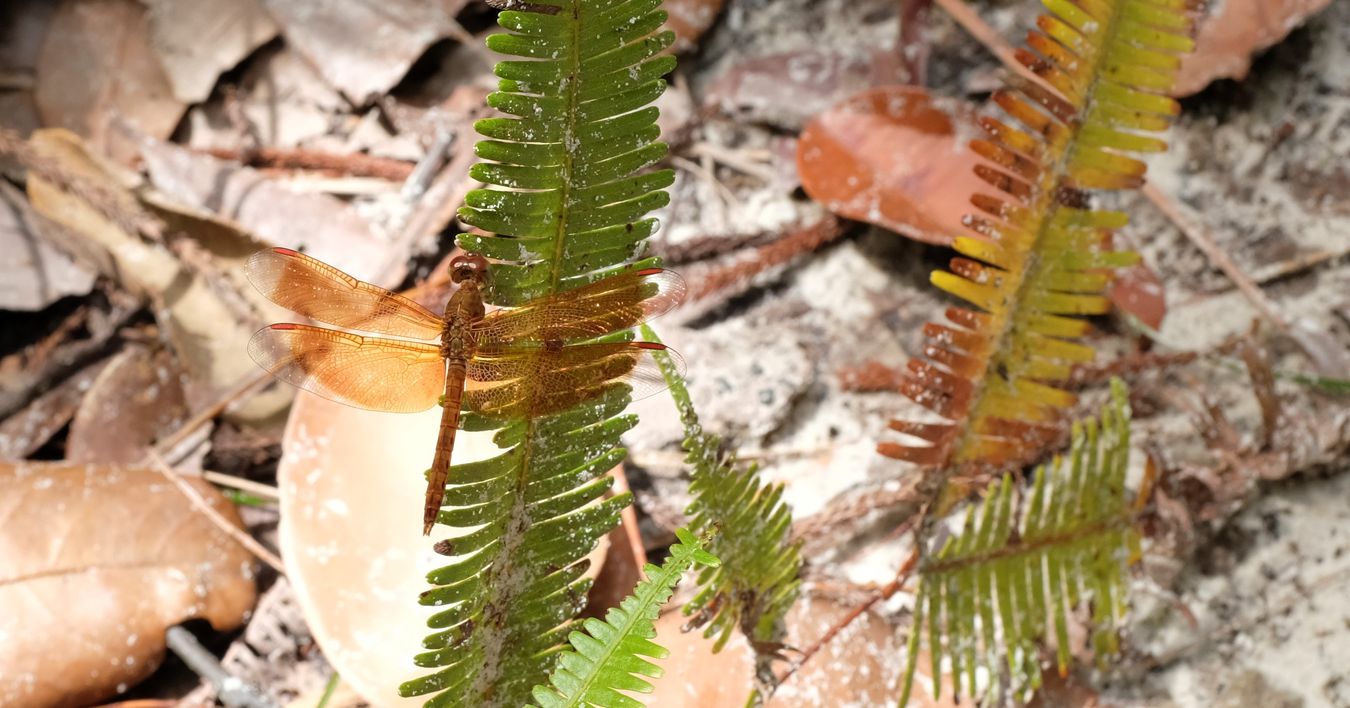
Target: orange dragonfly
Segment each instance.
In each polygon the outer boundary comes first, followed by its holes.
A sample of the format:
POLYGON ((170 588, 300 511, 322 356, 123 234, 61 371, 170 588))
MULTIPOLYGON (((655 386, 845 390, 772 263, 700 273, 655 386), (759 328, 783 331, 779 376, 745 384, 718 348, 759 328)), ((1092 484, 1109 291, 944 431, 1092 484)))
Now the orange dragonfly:
POLYGON ((442 405, 440 430, 425 499, 424 534, 429 533, 441 508, 462 407, 492 418, 515 418, 559 412, 592 398, 614 382, 623 380, 633 387, 634 399, 662 391, 667 385, 648 351, 667 351, 682 369, 682 359, 662 344, 637 341, 592 341, 609 334, 630 329, 677 306, 685 293, 684 281, 672 271, 656 268, 628 271, 573 290, 533 300, 520 307, 486 313, 482 293, 488 262, 478 255, 460 255, 450 262, 451 280, 459 286, 441 317, 408 298, 354 278, 318 260, 290 249, 275 248, 254 253, 245 266, 246 277, 270 300, 310 319, 343 328, 393 336, 386 338, 299 324, 274 324, 257 332, 248 344, 251 358, 277 378, 317 395, 358 408, 394 412, 416 412, 442 405))

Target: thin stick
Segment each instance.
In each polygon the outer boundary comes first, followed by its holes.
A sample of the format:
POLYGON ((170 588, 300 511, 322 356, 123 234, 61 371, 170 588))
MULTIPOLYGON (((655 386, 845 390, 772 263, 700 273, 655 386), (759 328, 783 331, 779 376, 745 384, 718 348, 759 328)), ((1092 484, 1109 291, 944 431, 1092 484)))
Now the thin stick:
POLYGON ((210 471, 203 471, 200 476, 207 481, 217 485, 253 494, 273 502, 279 501, 279 490, 275 487, 232 475, 210 471))
POLYGON ((934 0, 935 4, 940 6, 959 24, 970 34, 996 56, 1005 67, 1027 79, 1042 83, 1043 81, 1016 59, 1013 47, 962 0, 934 0))
POLYGON ((780 686, 797 673, 800 668, 849 625, 878 603, 891 597, 901 589, 918 564, 920 552, 916 548, 898 571, 894 579, 878 590, 871 598, 854 608, 815 642, 802 652, 802 656, 790 665, 788 669, 778 681, 776 687, 780 686))
POLYGON ((263 147, 252 150, 239 150, 220 148, 207 149, 206 153, 220 159, 236 161, 250 167, 317 171, 326 173, 360 177, 371 177, 387 181, 398 182, 405 180, 415 167, 407 161, 357 153, 339 154, 303 149, 288 149, 263 147))
POLYGON ((271 380, 270 373, 260 370, 251 377, 247 378, 234 388, 225 393, 213 403, 200 411, 171 434, 157 443, 152 454, 168 454, 188 436, 217 416, 234 403, 244 398, 258 387, 271 380))
POLYGON ((1229 278, 1260 314, 1287 336, 1292 332, 1288 322, 1247 273, 1241 269, 1217 243, 1210 231, 1191 218, 1177 202, 1149 182, 1142 187, 1143 194, 1216 266, 1229 278))
MULTIPOLYGON (((708 158, 718 163, 759 179, 764 182, 772 184, 778 179, 778 175, 771 166, 754 161, 751 151, 729 149, 709 142, 696 142, 688 148, 687 153, 690 157, 708 158)), ((771 159, 766 150, 765 159, 771 159)))
POLYGON ((150 450, 148 457, 153 467, 182 493, 198 511, 205 515, 211 522, 247 550, 281 574, 285 575, 285 569, 282 560, 259 543, 251 536, 241 530, 231 523, 205 499, 197 489, 180 475, 173 471, 156 450, 150 450))
POLYGON ((199 676, 207 680, 216 690, 221 703, 232 708, 275 708, 275 704, 266 697, 254 686, 226 672, 214 655, 203 647, 192 634, 180 626, 171 626, 166 632, 166 646, 178 656, 199 676))

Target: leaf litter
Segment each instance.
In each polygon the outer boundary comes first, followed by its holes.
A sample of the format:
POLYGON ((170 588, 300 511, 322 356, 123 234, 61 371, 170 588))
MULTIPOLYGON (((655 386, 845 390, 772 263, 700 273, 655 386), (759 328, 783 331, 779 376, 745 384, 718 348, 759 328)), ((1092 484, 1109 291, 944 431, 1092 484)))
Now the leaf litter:
MULTIPOLYGON (((803 124, 862 91, 914 91, 891 87, 888 52, 895 50, 895 3, 787 0, 767 5, 734 0, 727 3, 694 3, 696 20, 713 22, 700 37, 697 26, 685 37, 692 57, 681 69, 679 98, 705 110, 677 116, 679 181, 659 246, 705 261, 709 255, 740 257, 750 275, 744 288, 687 321, 666 323, 672 343, 686 351, 710 351, 736 375, 722 377, 731 391, 693 365, 691 387, 705 419, 722 421, 720 432, 733 432, 732 443, 764 453, 769 479, 791 480, 788 492, 800 519, 829 509, 829 500, 844 492, 880 494, 896 481, 896 470, 876 463, 870 444, 882 422, 907 406, 896 394, 844 391, 834 372, 871 360, 900 364, 918 346, 917 327, 944 304, 925 287, 926 271, 943 256, 935 249, 897 237, 921 218, 950 218, 957 208, 936 208, 920 199, 918 213, 890 223, 849 213, 879 226, 846 228, 840 241, 818 246, 785 265, 744 249, 773 243, 780 235, 820 219, 821 209, 792 190, 811 179, 808 170, 795 171, 796 134, 803 124), (762 403, 765 387, 742 363, 747 351, 771 380, 771 404, 762 403)), ((119 243, 166 266, 216 301, 205 310, 221 328, 198 332, 207 339, 248 336, 252 295, 239 293, 231 262, 256 243, 293 244, 310 238, 310 252, 354 256, 346 268, 375 279, 382 263, 421 277, 436 258, 408 260, 414 246, 384 234, 398 210, 372 206, 389 196, 346 189, 340 173, 329 194, 302 194, 280 186, 277 173, 204 158, 192 149, 217 148, 246 161, 255 148, 379 151, 379 145, 403 139, 398 156, 416 158, 407 145, 430 146, 430 132, 411 139, 412 125, 435 111, 408 101, 425 77, 417 59, 454 56, 439 39, 459 33, 455 26, 438 18, 458 18, 476 31, 482 12, 459 13, 459 7, 388 5, 396 17, 430 18, 407 46, 390 48, 380 37, 352 53, 340 40, 373 9, 366 3, 305 9, 279 0, 262 3, 267 17, 256 15, 256 3, 168 12, 157 3, 122 4, 119 11, 152 39, 140 38, 164 76, 150 79, 170 98, 156 114, 121 116, 116 94, 69 113, 97 154, 110 150, 121 160, 142 158, 150 176, 128 194, 124 173, 101 172, 96 181, 160 225, 148 231, 134 220, 84 219, 101 204, 67 188, 49 211, 67 226, 43 235, 85 269, 115 276, 113 287, 132 289, 157 304, 139 317, 153 320, 192 384, 229 379, 212 375, 190 340, 173 334, 185 311, 160 306, 164 291, 110 266, 108 243, 119 243), (178 17, 231 10, 238 15, 217 15, 224 35, 220 42, 188 46, 178 17), (108 236, 110 221, 118 239, 89 250, 92 235, 108 236), (165 118, 193 101, 185 120, 165 118), (113 113, 135 129, 120 129, 113 113)), ((1248 84, 1255 92, 1250 105, 1202 93, 1202 111, 1176 129, 1184 150, 1155 162, 1149 176, 1172 189, 1217 226, 1225 247, 1261 278, 1275 278, 1277 297, 1311 327, 1325 331, 1332 345, 1346 342, 1346 327, 1325 295, 1345 284, 1344 265, 1334 256, 1342 200, 1335 164, 1338 119, 1315 92, 1338 94, 1335 80, 1319 86, 1320 76, 1334 76, 1337 24, 1322 17, 1286 41, 1316 49, 1292 96, 1271 90, 1270 65, 1280 66, 1283 44, 1257 63, 1248 84), (1257 174, 1277 217, 1239 205, 1240 184, 1221 184, 1243 174, 1257 174), (1284 226, 1278 233, 1253 224, 1284 226)), ((369 529, 352 517, 378 518, 389 505, 403 505, 383 458, 358 466, 365 492, 329 488, 355 482, 346 471, 359 456, 332 456, 337 444, 400 435, 371 418, 331 424, 303 404, 293 419, 281 478, 283 547, 304 568, 294 568, 298 600, 329 658, 358 666, 370 656, 356 651, 369 642, 375 656, 400 659, 385 670, 397 680, 407 672, 402 652, 368 640, 383 627, 338 631, 354 604, 379 599, 402 606, 411 593, 397 590, 389 574, 426 560, 382 537, 349 540, 376 544, 368 552, 339 548, 316 531, 334 526, 369 529), (369 588, 322 580, 343 568, 349 553, 371 561, 369 588)), ((1170 388, 1214 390, 1214 405, 1228 417, 1221 439, 1257 447, 1233 456, 1197 444, 1193 419, 1163 405, 1144 424, 1159 446, 1172 452, 1171 467, 1195 472, 1177 490, 1174 508, 1211 510, 1209 520, 1191 519, 1195 534, 1210 534, 1206 524, 1222 524, 1235 507, 1265 499, 1264 480, 1286 478, 1313 467, 1344 469, 1346 429, 1337 408, 1282 377, 1301 362, 1278 344, 1257 344, 1275 380, 1254 390, 1242 362, 1216 376, 1211 357, 1163 371, 1139 373, 1142 398, 1170 388), (1195 490, 1217 495, 1207 502, 1195 490)), ((1202 352, 1251 324, 1214 275, 1143 208, 1132 207, 1132 240, 1144 246, 1151 270, 1128 298, 1166 301, 1161 340, 1202 352)), ((928 92, 958 106, 987 88, 997 66, 940 12, 932 12, 928 92)), ((31 428, 19 449, 61 450, 64 412, 89 372, 72 377, 43 374, 9 411, 54 410, 51 424, 31 428)), ((819 566, 841 578, 879 578, 888 561, 874 554, 836 565, 823 559, 819 566)), ((643 409, 645 421, 630 439, 639 459, 662 452, 672 435, 644 432, 661 414, 643 409)), ((1202 691, 1186 689, 1187 670, 1208 660, 1202 655, 1168 671, 1166 680, 1184 705, 1208 705, 1202 691)), ((259 629, 282 626, 304 644, 294 611, 266 602, 254 617, 259 629)), ((1027 24, 1019 3, 975 7, 1006 35, 1027 24)), ((31 72, 31 82, 0 86, 0 107, 45 90, 41 72, 31 72)), ((292 685, 298 693, 322 688, 323 667, 300 668, 302 650, 295 654, 292 685)), ((807 703, 824 701, 832 683, 796 678, 791 697, 807 703)), ((453 86, 490 82, 479 64, 459 74, 437 70, 437 79, 453 86)), ((1337 689, 1317 676, 1317 657, 1307 660, 1306 697, 1337 689)), ((352 684, 368 695, 390 695, 375 672, 352 684)), ((1201 587, 1222 602, 1201 571, 1181 579, 1183 593, 1201 587)), ((887 631, 904 612, 904 594, 879 615, 887 631)), ((855 590, 857 585, 830 580, 807 593, 809 603, 831 597, 830 583, 855 590)), ((835 672, 857 666, 856 660, 835 654, 819 665, 835 672)), ((855 147, 864 169, 882 177, 887 165, 855 147)), ((243 664, 226 662, 229 670, 265 683, 287 679, 245 671, 243 664)), ((143 343, 116 333, 99 341, 119 350, 143 343)), ((871 152, 894 151, 914 139, 901 132, 871 152)), ((1115 323, 1103 322, 1103 348, 1120 345, 1115 323)), ((406 444, 380 446, 419 456, 427 446, 411 438, 406 444)), ((628 469, 636 487, 653 483, 651 470, 628 469)), ((55 352, 76 351, 68 336, 52 339, 55 352)), ((724 680, 731 661, 719 661, 706 674, 724 680)), ((257 632, 232 647, 262 650, 257 632)), ((457 202, 455 185, 446 182, 437 199, 457 202)), ((951 228, 927 226, 929 237, 940 243, 951 228)), ((1335 516, 1310 512, 1331 529, 1341 523, 1335 516)), ((960 150, 965 137, 949 138, 948 155, 960 150)), ((31 130, 20 112, 11 115, 21 130, 31 130)), ((59 162, 82 172, 86 159, 59 162)), ((387 626, 403 621, 375 612, 387 626)), ((853 553, 847 544, 836 550, 842 558, 853 553)), ((1245 686, 1270 683, 1259 677, 1245 686)))

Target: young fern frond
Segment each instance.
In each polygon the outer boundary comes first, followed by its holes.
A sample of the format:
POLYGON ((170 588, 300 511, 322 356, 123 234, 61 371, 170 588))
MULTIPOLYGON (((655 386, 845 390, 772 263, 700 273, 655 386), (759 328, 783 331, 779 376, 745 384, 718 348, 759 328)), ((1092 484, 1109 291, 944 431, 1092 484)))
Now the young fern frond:
POLYGON ((939 552, 922 562, 900 705, 908 701, 918 660, 920 637, 927 631, 936 699, 944 656, 949 660, 955 687, 965 678, 969 696, 977 695, 979 669, 997 674, 1004 667, 1015 690, 1039 687, 1041 681, 1038 642, 1053 631, 1058 648, 1058 670, 1063 676, 1069 663, 1068 613, 1090 596, 1092 609, 1092 644, 1099 661, 1118 652, 1116 626, 1125 609, 1125 561, 1139 554, 1139 539, 1132 522, 1137 505, 1126 498, 1125 477, 1129 448, 1129 416, 1127 392, 1119 380, 1112 381, 1112 401, 1103 408, 1099 419, 1075 425, 1069 458, 1036 469, 1026 505, 1014 502, 1015 485, 1009 474, 989 489, 983 502, 969 509, 961 535, 948 538, 939 552))
POLYGON ((670 548, 670 555, 660 567, 650 564, 643 570, 647 578, 639 582, 633 593, 609 611, 603 621, 593 618, 583 621, 585 632, 572 631, 567 639, 573 648, 562 653, 557 666, 549 676, 549 686, 535 685, 532 696, 540 708, 568 708, 576 706, 599 706, 603 708, 637 708, 644 704, 619 692, 649 693, 653 686, 643 678, 658 679, 662 674, 661 668, 643 658, 662 659, 670 652, 651 640, 656 634, 654 623, 662 606, 669 600, 683 573, 695 564, 715 568, 720 561, 705 550, 705 544, 684 528, 675 532, 680 541, 670 548))
MULTIPOLYGON (((664 89, 674 58, 656 55, 673 42, 673 33, 656 31, 666 19, 659 0, 539 0, 499 14, 499 23, 510 32, 489 37, 490 48, 522 58, 497 64, 500 89, 487 102, 509 116, 479 120, 478 163, 471 174, 491 187, 470 192, 460 215, 467 222, 496 235, 462 234, 460 246, 493 260, 484 294, 490 303, 510 307, 575 288, 632 267, 653 264, 639 259, 657 223, 645 214, 667 202, 672 171, 643 171, 665 155, 650 104, 664 89)), ((494 441, 504 451, 492 459, 453 466, 439 523, 455 528, 455 534, 435 547, 452 562, 428 574, 432 587, 420 601, 441 609, 428 620, 432 629, 414 663, 437 670, 400 686, 402 696, 433 694, 426 705, 520 706, 552 668, 589 587, 585 556, 616 523, 629 495, 602 499, 612 482, 604 473, 624 458, 619 436, 637 422, 623 412, 630 398, 626 386, 612 385, 578 407, 548 415, 528 413, 546 392, 529 379, 521 381, 524 414, 512 420, 488 420, 466 414, 461 427, 482 430, 499 428, 494 441)))
MULTIPOLYGON (((683 611, 694 616, 694 626, 707 625, 703 635, 716 638, 713 651, 720 651, 738 626, 756 650, 757 672, 762 684, 773 679, 770 663, 777 655, 772 648, 783 640, 785 617, 799 593, 801 563, 800 544, 791 541, 792 510, 782 501, 783 485, 765 485, 759 478, 756 465, 738 470, 735 459, 721 454, 717 437, 703 431, 685 385, 667 357, 656 354, 684 426, 686 459, 691 469, 691 528, 704 534, 717 529, 709 548, 721 561, 720 566, 703 568, 698 578, 699 590, 683 611)), ((657 342, 654 333, 644 326, 643 337, 657 342)))
MULTIPOLYGON (((934 271, 932 283, 973 306, 949 308, 945 323, 928 323, 924 356, 911 359, 901 388, 908 396, 950 422, 892 421, 892 429, 923 440, 923 444, 881 443, 881 454, 939 468, 972 465, 1001 466, 1033 457, 1055 434, 1061 411, 1076 399, 1055 384, 1066 379, 1073 365, 1092 359, 1093 349, 1076 341, 1090 329, 1083 316, 1108 312, 1109 302, 1103 294, 1112 277, 1107 269, 1136 263, 1136 254, 1111 251, 1112 233, 1128 222, 1124 213, 1091 208, 1091 191, 1131 189, 1143 185, 1145 165, 1129 154, 1164 151, 1166 143, 1146 133, 1165 130, 1180 107, 1166 94, 1183 54, 1192 48, 1192 0, 1042 0, 1046 8, 1017 58, 1046 83, 1021 80, 991 98, 1011 120, 979 119, 989 137, 972 141, 971 149, 988 161, 974 169, 999 195, 974 194, 970 200, 978 211, 964 219, 969 229, 983 238, 958 236, 949 271, 934 271)), ((949 495, 935 510, 943 512, 955 499, 949 495)))

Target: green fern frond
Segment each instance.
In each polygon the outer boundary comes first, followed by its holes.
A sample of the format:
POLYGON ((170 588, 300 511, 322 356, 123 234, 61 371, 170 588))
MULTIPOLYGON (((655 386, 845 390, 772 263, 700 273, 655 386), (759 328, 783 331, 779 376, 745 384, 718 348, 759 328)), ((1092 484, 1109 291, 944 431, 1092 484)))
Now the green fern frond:
POLYGON ((1124 383, 1112 381, 1112 401, 1102 409, 1100 417, 1075 426, 1069 458, 1037 469, 1027 505, 1016 503, 1013 477, 1006 475, 988 491, 983 502, 969 509, 961 535, 947 539, 939 552, 922 562, 900 706, 908 701, 918 660, 920 637, 927 631, 936 699, 945 656, 950 662, 953 684, 959 687, 964 674, 969 695, 977 695, 980 668, 996 674, 1004 667, 1016 690, 1039 687, 1042 678, 1037 644, 1052 631, 1056 637, 1058 670, 1064 675, 1069 665, 1068 613, 1090 596, 1092 608, 1092 644, 1099 661, 1118 652, 1116 629, 1125 609, 1125 566, 1128 558, 1139 555, 1139 539, 1133 524, 1133 507, 1125 490, 1125 477, 1129 446, 1129 413, 1124 383))
MULTIPOLYGON (((791 509, 782 501, 783 485, 766 485, 760 480, 756 465, 738 470, 735 458, 722 455, 717 437, 703 431, 685 385, 667 357, 656 355, 686 431, 683 444, 691 471, 691 528, 702 533, 718 528, 710 550, 722 560, 721 566, 702 569, 698 579, 699 591, 683 610, 687 614, 695 614, 695 626, 707 625, 704 635, 716 638, 713 651, 720 651, 738 626, 756 649, 759 676, 766 679, 772 676, 768 664, 777 653, 762 651, 783 641, 785 617, 799 593, 801 563, 800 544, 791 542, 791 509)), ((650 328, 643 327, 643 337, 657 341, 650 328)))
POLYGON ((598 706, 604 708, 641 707, 642 703, 619 692, 650 693, 653 686, 643 678, 658 679, 662 674, 661 668, 643 658, 662 659, 670 652, 651 640, 656 634, 654 623, 662 606, 669 600, 683 573, 695 564, 714 568, 720 563, 716 557, 704 550, 705 544, 684 528, 675 532, 680 542, 670 548, 670 555, 660 567, 649 564, 644 570, 646 577, 619 606, 610 610, 603 621, 592 618, 582 623, 586 632, 574 631, 567 638, 573 649, 562 652, 558 665, 549 677, 549 687, 537 685, 533 689, 534 700, 543 708, 559 708, 579 706, 598 706))
MULTIPOLYGON (((666 18, 658 0, 539 0, 499 14, 499 23, 510 32, 489 37, 488 47, 519 58, 496 65, 500 90, 490 95, 487 103, 509 116, 478 121, 480 162, 471 173, 490 187, 470 192, 460 217, 492 235, 461 234, 459 245, 492 260, 484 295, 490 303, 510 307, 579 287, 633 267, 646 267, 645 240, 657 227, 646 213, 667 203, 672 171, 644 171, 666 154, 666 145, 657 142, 656 109, 649 105, 666 88, 663 76, 674 68, 674 58, 657 55, 674 40, 673 33, 657 31, 666 18)), ((627 387, 616 384, 580 406, 556 414, 501 421, 465 414, 461 428, 498 431, 494 440, 504 452, 489 460, 453 466, 439 523, 453 528, 456 534, 435 547, 452 562, 427 574, 432 587, 420 601, 441 609, 428 620, 432 629, 414 663, 437 671, 400 685, 402 696, 433 694, 427 706, 520 706, 552 668, 589 590, 586 555, 618 521, 618 513, 631 501, 628 494, 602 499, 613 482, 605 473, 625 457, 619 438, 637 419, 623 413, 630 399, 627 387)), ((519 385, 527 402, 545 393, 528 379, 519 385)))
POLYGON ((659 0, 541 0, 536 7, 557 7, 557 13, 503 11, 498 22, 512 33, 489 36, 488 47, 523 59, 498 62, 499 90, 488 97, 488 105, 511 116, 479 120, 475 128, 489 139, 478 142, 475 152, 485 161, 472 167, 470 176, 496 188, 471 191, 459 213, 464 221, 498 236, 460 235, 462 248, 495 260, 486 298, 501 306, 516 306, 543 295, 571 289, 613 274, 623 267, 643 267, 655 261, 639 261, 658 222, 644 215, 670 202, 665 188, 674 182, 673 170, 644 171, 665 157, 668 146, 658 141, 657 108, 650 105, 667 87, 663 77, 675 68, 675 57, 660 54, 675 41, 673 31, 656 32, 667 19, 659 0))
MULTIPOLYGON (((1093 191, 1134 189, 1144 183, 1145 165, 1132 155, 1165 150, 1167 144, 1150 134, 1166 129, 1180 107, 1166 95, 1183 55, 1192 48, 1192 0, 1042 0, 1047 10, 1016 57, 1046 83, 1020 80, 991 98, 1007 117, 979 119, 988 138, 971 141, 971 150, 986 160, 974 170, 999 195, 974 194, 970 201, 977 211, 964 219, 972 235, 956 237, 950 271, 934 271, 932 283, 973 306, 948 309, 945 322, 927 324, 925 355, 912 359, 901 387, 908 396, 949 421, 945 423, 894 421, 891 428, 923 440, 923 444, 881 443, 882 454, 941 469, 970 464, 997 467, 1026 461, 1055 437, 1062 411, 1074 402, 1074 395, 1057 386, 1076 364, 1092 359, 1093 349, 1076 340, 1090 329, 1084 316, 1105 313, 1111 307, 1103 292, 1112 279, 1108 269, 1136 263, 1136 254, 1111 251, 1112 233, 1127 224, 1126 214, 1091 207, 1093 191)), ((939 514, 960 497, 949 495, 936 507, 939 514)))

